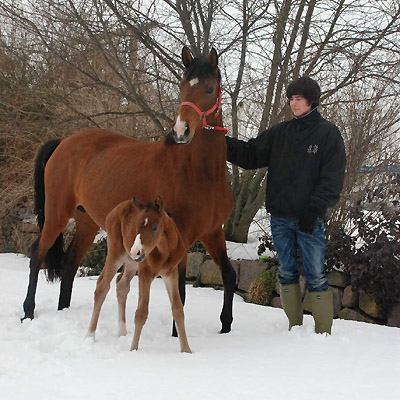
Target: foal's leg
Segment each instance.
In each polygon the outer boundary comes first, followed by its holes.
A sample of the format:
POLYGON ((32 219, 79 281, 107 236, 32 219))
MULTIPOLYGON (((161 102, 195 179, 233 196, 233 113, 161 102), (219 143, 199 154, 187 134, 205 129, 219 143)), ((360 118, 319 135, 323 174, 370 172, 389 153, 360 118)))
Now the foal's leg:
POLYGON ((110 288, 110 284, 113 278, 121 265, 120 255, 115 254, 111 252, 107 256, 105 265, 103 270, 100 276, 97 281, 96 288, 94 295, 94 306, 87 336, 90 337, 94 337, 98 322, 100 311, 103 303, 110 288))
MULTIPOLYGON (((187 252, 184 257, 179 263, 178 267, 179 279, 179 292, 182 304, 185 305, 186 289, 186 274, 187 256, 187 252)), ((175 321, 173 321, 172 336, 174 337, 178 337, 178 334, 176 328, 175 321)))
POLYGON ((153 280, 155 276, 145 263, 139 264, 139 292, 138 305, 137 309, 135 313, 135 324, 134 335, 130 350, 138 350, 138 346, 141 333, 143 327, 147 319, 148 313, 149 298, 150 292, 150 287, 153 280))
POLYGON ((81 260, 92 244, 95 236, 97 233, 99 228, 87 214, 77 210, 74 216, 76 223, 76 232, 74 237, 66 252, 63 270, 63 274, 60 287, 60 293, 59 297, 58 310, 61 310, 70 306, 73 283, 75 276, 81 260))
POLYGON ((126 304, 127 296, 130 290, 130 283, 133 277, 136 273, 138 268, 138 263, 131 260, 127 260, 124 265, 123 271, 118 275, 117 280, 116 290, 117 294, 119 315, 118 332, 118 336, 126 336, 127 332, 126 327, 126 304))
POLYGON ((236 273, 231 264, 227 256, 225 238, 222 228, 221 228, 200 239, 204 246, 220 269, 221 271, 224 287, 224 302, 220 317, 222 325, 221 333, 226 333, 230 332, 233 319, 232 311, 233 305, 233 298, 236 287, 236 273))
POLYGON ((162 276, 165 283, 171 304, 172 312, 174 320, 176 324, 179 336, 180 344, 181 348, 181 352, 192 353, 188 343, 186 333, 184 322, 184 316, 183 305, 180 296, 178 286, 178 268, 174 268, 171 272, 162 276))

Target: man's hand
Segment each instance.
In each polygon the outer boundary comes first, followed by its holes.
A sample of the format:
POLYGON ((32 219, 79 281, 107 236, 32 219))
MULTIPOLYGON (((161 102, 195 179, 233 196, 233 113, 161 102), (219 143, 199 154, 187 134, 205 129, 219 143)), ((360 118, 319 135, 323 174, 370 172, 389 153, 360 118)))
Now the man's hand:
POLYGON ((304 233, 311 234, 314 230, 317 224, 317 220, 318 218, 317 214, 313 210, 306 208, 303 213, 298 222, 299 227, 300 231, 304 233))

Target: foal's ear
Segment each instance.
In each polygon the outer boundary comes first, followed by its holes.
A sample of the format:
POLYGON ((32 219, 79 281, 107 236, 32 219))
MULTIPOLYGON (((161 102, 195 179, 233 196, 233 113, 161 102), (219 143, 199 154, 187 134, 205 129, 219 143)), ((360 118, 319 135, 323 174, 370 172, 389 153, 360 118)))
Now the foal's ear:
POLYGON ((156 198, 154 203, 155 205, 155 209, 159 212, 161 213, 163 210, 163 202, 160 196, 156 196, 158 197, 156 198))
POLYGON ((208 56, 207 55, 207 60, 213 68, 216 68, 218 64, 218 56, 216 51, 215 48, 212 48, 208 56))
POLYGON ((135 196, 133 196, 132 201, 133 205, 138 209, 142 208, 141 207, 141 203, 137 200, 135 196))
POLYGON ((183 63, 186 68, 189 68, 193 60, 192 54, 187 46, 184 46, 182 50, 182 57, 183 63))

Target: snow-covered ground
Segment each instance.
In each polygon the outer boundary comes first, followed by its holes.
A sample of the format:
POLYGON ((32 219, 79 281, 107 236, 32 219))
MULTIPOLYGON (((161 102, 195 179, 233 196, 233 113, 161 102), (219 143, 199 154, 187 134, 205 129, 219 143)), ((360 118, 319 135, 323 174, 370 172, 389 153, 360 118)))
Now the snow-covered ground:
POLYGON ((333 399, 388 400, 400 399, 400 329, 335 319, 332 337, 313 334, 313 317, 305 316, 304 326, 287 331, 287 321, 282 310, 245 303, 239 296, 235 296, 233 331, 227 335, 217 334, 223 293, 212 289, 187 287, 187 299, 185 310, 187 335, 193 354, 180 354, 178 340, 171 337, 171 314, 166 291, 161 279, 156 279, 152 286, 149 318, 143 330, 138 352, 129 352, 133 329, 133 316, 137 300, 137 276, 133 279, 131 292, 128 299, 128 337, 117 338, 117 310, 115 292, 115 281, 103 307, 95 342, 85 338, 92 309, 92 302, 96 278, 76 278, 71 307, 61 312, 56 311, 59 284, 47 284, 42 273, 39 282, 36 301, 36 319, 20 323, 28 278, 28 259, 20 255, 0 253, 0 399, 61 400, 142 399, 207 400, 264 399, 329 400, 333 399))

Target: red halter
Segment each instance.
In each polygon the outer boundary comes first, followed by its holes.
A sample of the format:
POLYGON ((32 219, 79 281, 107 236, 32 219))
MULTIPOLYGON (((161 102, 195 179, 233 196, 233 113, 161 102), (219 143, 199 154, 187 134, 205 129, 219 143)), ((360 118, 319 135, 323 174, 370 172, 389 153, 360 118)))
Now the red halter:
POLYGON ((199 115, 202 122, 202 129, 211 130, 216 130, 223 131, 226 135, 228 131, 226 128, 218 126, 212 126, 207 124, 206 117, 207 116, 212 113, 216 111, 216 115, 218 115, 221 110, 222 107, 221 102, 222 93, 223 89, 221 88, 220 87, 219 94, 219 95, 215 104, 212 108, 207 111, 203 112, 193 103, 191 102, 182 102, 180 106, 187 106, 192 108, 199 115))

